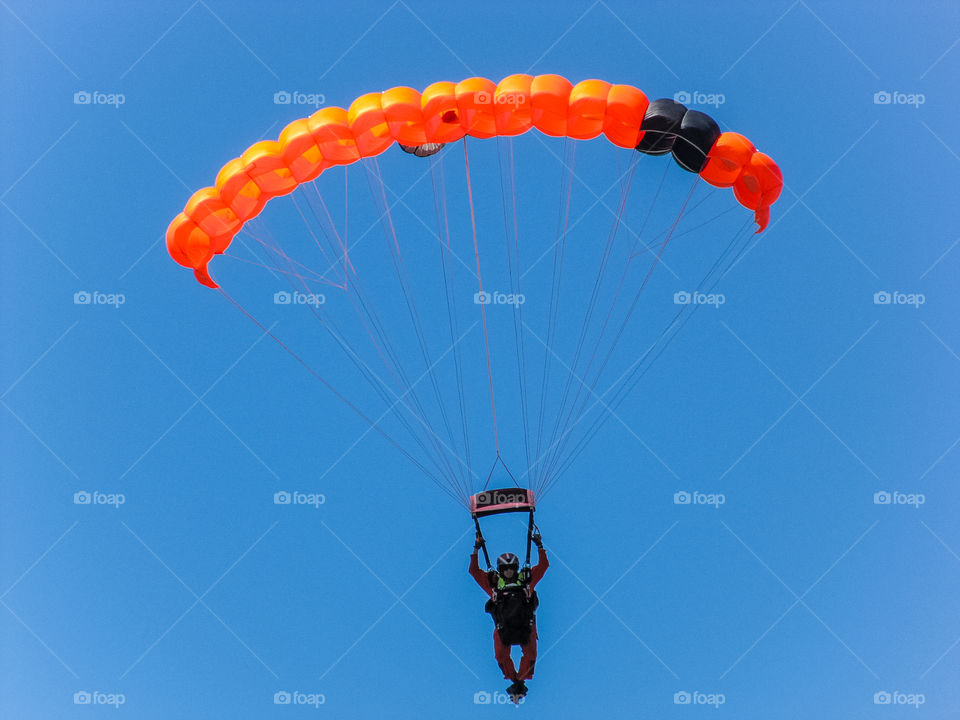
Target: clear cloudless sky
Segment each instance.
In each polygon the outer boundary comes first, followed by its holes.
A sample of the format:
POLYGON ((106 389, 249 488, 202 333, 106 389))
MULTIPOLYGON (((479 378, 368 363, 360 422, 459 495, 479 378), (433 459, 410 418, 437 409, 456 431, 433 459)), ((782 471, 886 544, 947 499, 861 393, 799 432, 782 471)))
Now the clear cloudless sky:
MULTIPOLYGON (((2 0, 0 4, 0 238, 2 457, 0 471, 0 715, 9 718, 485 717, 509 711, 540 718, 667 717, 795 718, 960 717, 960 415, 960 330, 958 323, 960 6, 953 2, 496 2, 81 2, 2 0), (470 517, 252 323, 169 258, 162 242, 167 223, 228 159, 314 108, 274 103, 274 93, 301 91, 343 108, 366 91, 524 72, 633 84, 653 98, 686 93, 726 128, 742 132, 780 164, 786 184, 769 228, 718 286, 726 303, 698 310, 537 509, 552 566, 540 586, 540 659, 527 701, 518 709, 504 705, 482 594, 465 572, 473 538, 470 517), (275 491, 323 494, 320 507, 275 505, 275 491), (721 506, 674 504, 682 491, 724 496, 721 506), (122 305, 74 302, 83 292, 122 297, 122 305), (82 492, 123 504, 75 503, 82 492), (308 704, 275 704, 283 691, 308 704)), ((558 191, 564 146, 531 137, 516 140, 521 213, 544 212, 542 248, 555 237, 558 191)), ((330 345, 303 339, 301 317, 269 303, 278 281, 222 258, 210 266, 229 291, 263 302, 266 323, 322 364, 330 345)), ((664 314, 703 271, 697 244, 673 241, 649 289, 664 314)), ((496 157, 476 150, 483 236, 503 242, 496 157)), ((395 212, 412 257, 434 242, 412 215, 433 218, 433 195, 426 179, 395 212)), ((581 142, 585 184, 605 192, 629 153, 581 142)), ((667 158, 643 158, 626 216, 637 222, 667 158)), ((518 550, 524 527, 509 515, 489 521, 492 551, 518 550)), ((511 391, 503 390, 505 450, 511 468, 522 464, 511 391)), ((412 166, 393 149, 381 164, 386 185, 403 193, 412 166)), ((490 418, 483 375, 466 383, 478 435, 490 418)), ((645 348, 645 309, 618 349, 622 369, 645 348)), ((462 150, 450 146, 448 194, 462 202, 462 150)), ((474 446, 473 467, 482 476, 495 456, 487 432, 474 446)), ((376 415, 383 404, 367 385, 346 394, 376 415)), ((442 277, 416 265, 410 280, 429 295, 442 277)), ((379 226, 357 248, 358 259, 385 245, 379 226)), ((742 221, 747 215, 726 190, 712 195, 742 221)), ((585 185, 575 180, 571 201, 580 209, 593 202, 585 185)), ((602 243, 611 217, 593 213, 592 238, 602 243)), ((454 230, 471 261, 472 243, 461 212, 454 230)), ((512 339, 512 325, 493 322, 491 343, 512 339)), ((360 203, 350 237, 375 221, 360 203)), ((372 284, 370 297, 389 308, 394 299, 372 284)), ((702 232, 693 236, 716 255, 719 241, 702 232)), ((357 198, 369 192, 355 173, 357 198)))

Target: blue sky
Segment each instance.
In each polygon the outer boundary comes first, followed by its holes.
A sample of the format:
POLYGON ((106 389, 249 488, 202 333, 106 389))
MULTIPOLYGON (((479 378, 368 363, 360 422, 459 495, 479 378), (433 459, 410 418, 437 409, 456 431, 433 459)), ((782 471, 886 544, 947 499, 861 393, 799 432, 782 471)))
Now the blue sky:
MULTIPOLYGON (((603 707, 616 717, 960 717, 958 472, 960 343, 953 290, 960 264, 956 189, 960 174, 954 90, 960 66, 960 10, 952 4, 795 3, 527 3, 512 9, 408 1, 325 6, 289 2, 31 3, 3 0, 0 11, 5 159, 0 165, 2 249, 2 548, 0 570, 0 709, 18 719, 125 713, 136 717, 483 717, 507 710, 474 702, 506 686, 496 670, 482 595, 465 572, 473 534, 469 515, 241 313, 169 259, 161 238, 194 189, 211 184, 220 165, 314 108, 274 103, 274 93, 300 91, 344 107, 362 92, 529 71, 634 84, 653 97, 716 95, 703 109, 777 160, 787 182, 769 228, 714 288, 725 302, 699 308, 539 504, 538 519, 553 564, 540 587, 540 656, 524 714, 578 718, 603 707), (317 505, 275 505, 274 492, 322 495, 317 505), (721 505, 674 503, 677 492, 723 495, 721 505), (276 705, 274 694, 286 691, 317 702, 317 707, 276 705), (97 493, 99 503, 76 504, 77 492, 97 493), (82 692, 97 693, 93 707, 74 704, 82 692), (105 302, 76 304, 84 291, 105 302)), ((600 141, 577 144, 573 177, 562 167, 574 145, 530 135, 515 139, 527 320, 540 333, 549 308, 550 260, 531 265, 534 250, 551 248, 565 179, 579 225, 570 242, 557 353, 569 361, 597 255, 613 219, 590 190, 616 206, 618 177, 633 157, 600 141)), ((671 241, 597 389, 603 391, 639 356, 675 311, 673 293, 693 289, 747 216, 728 193, 699 185, 704 214, 735 208, 705 228, 671 241)), ((373 418, 386 408, 304 306, 277 306, 272 294, 289 288, 264 269, 221 257, 210 266, 223 288, 373 418)), ((391 150, 378 163, 390 198, 412 189, 392 212, 432 353, 450 347, 435 240, 425 227, 435 221, 429 163, 391 150)), ((348 170, 354 257, 402 359, 416 379, 421 357, 399 298, 366 168, 348 170)), ((510 310, 488 305, 502 455, 517 475, 525 464, 510 310)), ((482 478, 495 458, 482 336, 473 328, 462 344, 472 469, 482 478)), ((623 222, 638 228, 665 167, 670 167, 651 227, 668 225, 692 184, 666 157, 639 159, 623 222)), ((498 165, 510 143, 469 141, 480 237, 495 249, 504 245, 498 165)), ((463 260, 474 260, 465 202, 462 145, 442 153, 454 238, 463 260)), ((289 248, 305 238, 284 198, 268 206, 262 227, 289 248)), ((487 523, 492 551, 519 550, 523 523, 507 515, 487 523)), ((464 332, 477 320, 469 271, 455 262, 464 332)), ((337 224, 343 219, 343 170, 318 182, 337 224)), ((510 289, 502 249, 484 256, 483 275, 493 289, 510 289)), ((358 334, 341 292, 327 287, 324 310, 358 334)), ((456 387, 449 359, 435 373, 451 409, 456 387)), ((562 391, 565 377, 555 364, 547 399, 562 391)), ((393 438, 403 434, 390 413, 379 426, 393 438)), ((526 384, 540 398, 536 370, 526 384)))

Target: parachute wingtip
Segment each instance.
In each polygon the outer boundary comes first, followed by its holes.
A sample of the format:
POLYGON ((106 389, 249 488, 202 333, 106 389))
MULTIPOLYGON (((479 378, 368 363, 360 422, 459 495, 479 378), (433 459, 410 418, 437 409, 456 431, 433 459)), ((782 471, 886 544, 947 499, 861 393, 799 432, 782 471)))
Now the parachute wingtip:
POLYGON ((197 281, 204 285, 213 289, 218 289, 219 285, 213 280, 208 271, 206 264, 194 269, 194 274, 197 281))
POLYGON ((755 222, 757 223, 758 227, 754 234, 759 234, 765 231, 769 223, 770 217, 770 209, 768 205, 758 209, 755 212, 755 222))

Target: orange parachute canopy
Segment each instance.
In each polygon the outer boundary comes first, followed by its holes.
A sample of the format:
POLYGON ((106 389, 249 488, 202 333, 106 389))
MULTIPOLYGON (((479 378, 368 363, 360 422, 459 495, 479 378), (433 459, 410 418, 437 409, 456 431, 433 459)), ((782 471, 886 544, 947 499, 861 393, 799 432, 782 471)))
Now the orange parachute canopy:
POLYGON ((499 84, 478 76, 458 83, 438 81, 421 92, 404 86, 360 96, 346 109, 329 106, 286 126, 276 141, 258 142, 220 169, 214 185, 197 191, 167 228, 167 250, 177 263, 193 269, 200 283, 216 288, 206 268, 213 256, 224 252, 245 222, 260 213, 270 198, 292 192, 299 184, 313 180, 327 168, 378 155, 396 142, 409 151, 425 145, 452 142, 468 136, 479 138, 519 135, 534 128, 547 135, 589 140, 603 134, 612 144, 650 154, 672 154, 680 166, 718 187, 733 187, 737 200, 753 212, 761 233, 769 223, 769 208, 780 195, 783 177, 775 162, 739 133, 721 132, 716 122, 705 114, 668 99, 650 101, 642 91, 632 86, 612 84, 599 80, 587 80, 574 84, 559 75, 519 75, 505 77, 499 84))

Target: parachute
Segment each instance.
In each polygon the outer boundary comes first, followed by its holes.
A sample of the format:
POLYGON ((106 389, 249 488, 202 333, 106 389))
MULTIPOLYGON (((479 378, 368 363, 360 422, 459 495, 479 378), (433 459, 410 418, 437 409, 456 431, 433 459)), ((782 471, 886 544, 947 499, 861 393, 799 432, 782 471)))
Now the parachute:
MULTIPOLYGON (((480 77, 431 84, 421 92, 405 86, 361 95, 347 108, 325 107, 284 127, 277 140, 259 141, 221 168, 213 185, 196 191, 166 230, 166 248, 175 262, 192 270, 198 282, 227 294, 211 276, 210 264, 258 221, 271 199, 290 195, 303 219, 314 244, 341 274, 333 280, 261 235, 251 235, 277 260, 271 272, 284 274, 306 298, 304 309, 320 320, 326 332, 384 402, 415 449, 384 428, 376 410, 363 409, 277 336, 278 342, 371 426, 477 517, 498 512, 529 512, 532 527, 534 489, 538 500, 595 435, 603 421, 601 410, 617 408, 697 305, 682 296, 666 326, 602 395, 594 391, 617 345, 670 240, 692 230, 680 224, 691 213, 698 179, 715 188, 732 188, 736 201, 750 212, 758 234, 766 228, 783 185, 776 163, 740 133, 723 131, 711 116, 670 99, 649 100, 639 88, 592 79, 574 83, 561 76, 516 74, 497 82, 480 77), (602 137, 618 152, 632 152, 628 173, 617 175, 622 193, 606 243, 597 243, 599 269, 593 290, 585 283, 582 328, 571 334, 571 362, 550 356, 563 331, 557 312, 569 226, 570 196, 576 175, 568 145, 602 137), (524 310, 521 292, 520 241, 512 139, 533 130, 564 143, 564 155, 557 161, 570 172, 562 189, 556 243, 539 257, 555 254, 544 338, 529 329, 534 310, 524 310), (495 458, 519 488, 520 482, 506 467, 498 433, 495 374, 503 375, 490 348, 498 343, 490 317, 500 301, 512 312, 517 381, 505 395, 521 417, 527 457, 524 478, 531 494, 511 507, 484 507, 476 492, 483 478, 474 471, 466 424, 477 412, 463 396, 489 394, 495 458), (370 301, 376 299, 362 283, 364 275, 324 201, 318 179, 344 167, 344 184, 351 165, 363 165, 388 245, 398 289, 393 297, 406 303, 413 333, 407 347, 395 340, 400 320, 377 313, 370 301), (395 143, 415 162, 427 162, 434 184, 442 279, 432 283, 444 293, 419 304, 412 296, 410 274, 392 212, 406 194, 393 193, 383 181, 377 159, 395 143), (638 157, 667 155, 696 181, 676 217, 651 246, 636 251, 637 243, 613 257, 638 157), (479 240, 467 140, 495 139, 498 143, 511 293, 491 294, 482 283, 481 254, 490 244, 479 240), (459 260, 451 237, 471 234, 475 264, 460 262, 475 278, 473 311, 482 330, 482 350, 471 356, 458 350, 459 309, 450 286, 459 260), (451 223, 446 203, 445 163, 454 143, 462 143, 470 222, 451 223), (349 308, 360 320, 355 331, 335 322, 336 309, 310 293, 310 283, 326 284, 339 296, 350 296, 349 308), (419 315, 423 308, 446 308, 452 348, 437 355, 429 348, 432 329, 444 322, 425 324, 419 315), (606 314, 598 310, 610 265, 623 259, 623 275, 609 283, 612 302, 606 314), (524 339, 528 332, 544 347, 542 368, 534 371, 524 339), (630 267, 645 250, 652 259, 648 272, 634 279, 630 267), (486 383, 471 379, 469 363, 485 356, 486 383), (591 393, 603 406, 580 433, 591 393), (433 389, 433 410, 416 386, 428 375, 433 389), (370 363, 356 350, 364 338, 375 350, 370 363), (458 405, 463 427, 462 438, 450 425, 458 405), (456 366, 443 378, 436 377, 441 360, 456 366), (634 288, 637 296, 623 311, 622 295, 634 288), (537 404, 529 385, 540 385, 540 410, 529 409, 537 404), (422 361, 420 379, 410 365, 414 355, 422 361), (560 381, 551 367, 563 364, 560 381), (384 365, 386 379, 373 369, 384 365)), ((697 291, 708 290, 739 257, 750 235, 737 233, 706 273, 697 291)), ((651 208, 662 192, 650 189, 651 208)))
POLYGON ((481 138, 518 135, 534 128, 547 135, 586 140, 603 135, 613 144, 655 155, 672 153, 678 164, 716 187, 733 187, 738 202, 754 211, 759 233, 769 223, 769 209, 782 191, 782 176, 776 164, 739 133, 721 133, 713 118, 669 99, 650 102, 642 91, 630 85, 614 85, 597 79, 575 84, 558 75, 511 75, 497 84, 485 78, 431 84, 421 93, 406 86, 360 96, 348 108, 326 107, 285 127, 277 141, 260 141, 220 169, 214 186, 198 190, 168 228, 165 242, 174 261, 193 269, 199 282, 217 288, 206 267, 214 255, 223 253, 243 224, 260 213, 269 199, 292 192, 299 184, 316 179, 325 169, 381 154, 395 142, 409 148, 454 142, 466 136, 481 138))

